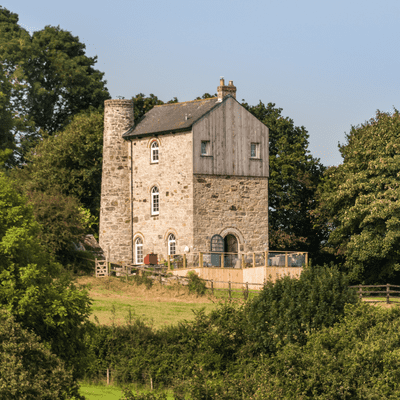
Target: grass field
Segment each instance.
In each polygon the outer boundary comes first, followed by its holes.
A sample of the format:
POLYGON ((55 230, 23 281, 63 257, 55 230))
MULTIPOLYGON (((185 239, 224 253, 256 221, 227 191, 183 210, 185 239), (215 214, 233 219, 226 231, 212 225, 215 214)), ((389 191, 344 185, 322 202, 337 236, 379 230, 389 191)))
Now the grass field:
POLYGON ((156 329, 171 324, 176 324, 184 320, 191 320, 195 317, 193 310, 199 310, 204 308, 206 313, 215 308, 218 302, 218 298, 205 296, 200 297, 189 293, 187 287, 176 285, 168 287, 155 283, 149 290, 143 285, 136 285, 131 282, 126 283, 124 279, 113 277, 103 278, 85 277, 81 277, 76 280, 78 284, 88 285, 90 296, 93 300, 92 307, 93 312, 90 318, 93 322, 97 319, 101 325, 110 325, 114 322, 117 325, 124 324, 129 316, 129 310, 134 317, 139 317, 147 321, 156 329))
MULTIPOLYGON (((84 395, 87 400, 120 400, 123 395, 122 388, 112 385, 96 385, 85 383, 81 383, 80 390, 80 394, 84 395)), ((167 400, 173 400, 173 395, 169 392, 167 392, 167 400)), ((132 389, 136 392, 135 386, 133 384, 132 389)), ((139 391, 142 393, 147 392, 144 390, 139 391)))

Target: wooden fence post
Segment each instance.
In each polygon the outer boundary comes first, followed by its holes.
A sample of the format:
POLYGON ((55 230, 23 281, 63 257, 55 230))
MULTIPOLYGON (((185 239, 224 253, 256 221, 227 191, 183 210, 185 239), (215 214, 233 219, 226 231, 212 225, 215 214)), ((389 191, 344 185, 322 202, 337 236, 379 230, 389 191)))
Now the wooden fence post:
POLYGON ((255 253, 253 253, 253 268, 255 268, 255 253))
POLYGON ((285 267, 288 267, 288 254, 289 253, 285 252, 285 267))
POLYGON ((110 372, 108 367, 107 369, 107 385, 109 385, 110 381, 110 372))
POLYGON ((228 281, 229 289, 229 299, 231 299, 231 281, 228 281))
POLYGON ((359 288, 359 297, 361 301, 362 299, 362 286, 360 283, 359 288))
POLYGON ((186 269, 187 265, 186 254, 183 254, 183 268, 186 269))
POLYGON ((390 286, 387 282, 386 288, 386 292, 387 304, 390 304, 390 286))
POLYGON ((265 251, 265 267, 268 267, 268 251, 265 251))
POLYGON ((202 268, 203 268, 203 253, 200 252, 199 255, 199 267, 202 268))
POLYGON ((245 300, 247 300, 249 295, 248 282, 246 282, 245 296, 245 300))
POLYGON ((212 278, 211 280, 211 287, 212 295, 214 295, 214 283, 212 278))
POLYGON ((244 258, 244 254, 241 254, 241 268, 244 269, 245 267, 244 258))

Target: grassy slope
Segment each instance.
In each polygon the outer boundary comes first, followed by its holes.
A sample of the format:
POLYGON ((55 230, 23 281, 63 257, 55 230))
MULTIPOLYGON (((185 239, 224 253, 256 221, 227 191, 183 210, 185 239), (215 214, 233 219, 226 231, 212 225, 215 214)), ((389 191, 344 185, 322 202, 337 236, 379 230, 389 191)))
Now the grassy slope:
POLYGON ((109 325, 114 321, 117 324, 124 324, 129 314, 129 309, 134 316, 143 318, 153 323, 154 328, 158 328, 170 324, 176 324, 181 321, 193 319, 194 315, 193 310, 198 310, 204 307, 206 312, 208 312, 215 308, 217 299, 206 296, 199 297, 188 293, 188 289, 180 285, 168 287, 155 283, 152 288, 148 289, 143 285, 138 286, 130 282, 127 283, 122 279, 114 277, 104 278, 82 277, 77 279, 77 283, 89 285, 90 293, 90 297, 93 299, 91 320, 94 321, 96 316, 100 324, 109 325))

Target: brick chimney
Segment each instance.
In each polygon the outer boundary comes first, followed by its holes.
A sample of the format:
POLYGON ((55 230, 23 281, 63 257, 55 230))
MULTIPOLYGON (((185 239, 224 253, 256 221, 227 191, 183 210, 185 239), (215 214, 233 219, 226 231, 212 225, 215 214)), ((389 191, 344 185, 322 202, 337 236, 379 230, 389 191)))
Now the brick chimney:
POLYGON ((225 86, 224 78, 222 76, 220 79, 220 87, 219 85, 217 89, 218 97, 218 102, 221 102, 225 96, 229 94, 233 96, 236 100, 236 88, 233 84, 233 81, 229 81, 229 82, 228 86, 225 86))

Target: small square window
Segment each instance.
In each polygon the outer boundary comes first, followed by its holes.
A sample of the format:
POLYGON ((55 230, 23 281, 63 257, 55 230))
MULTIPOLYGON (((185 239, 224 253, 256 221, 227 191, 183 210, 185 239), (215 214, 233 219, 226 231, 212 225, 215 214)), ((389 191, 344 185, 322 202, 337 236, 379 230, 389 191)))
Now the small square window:
POLYGON ((260 157, 260 144, 258 143, 251 143, 251 153, 250 158, 254 158, 259 159, 260 157))
POLYGON ((201 144, 201 155, 203 156, 210 155, 210 141, 202 141, 201 144))

